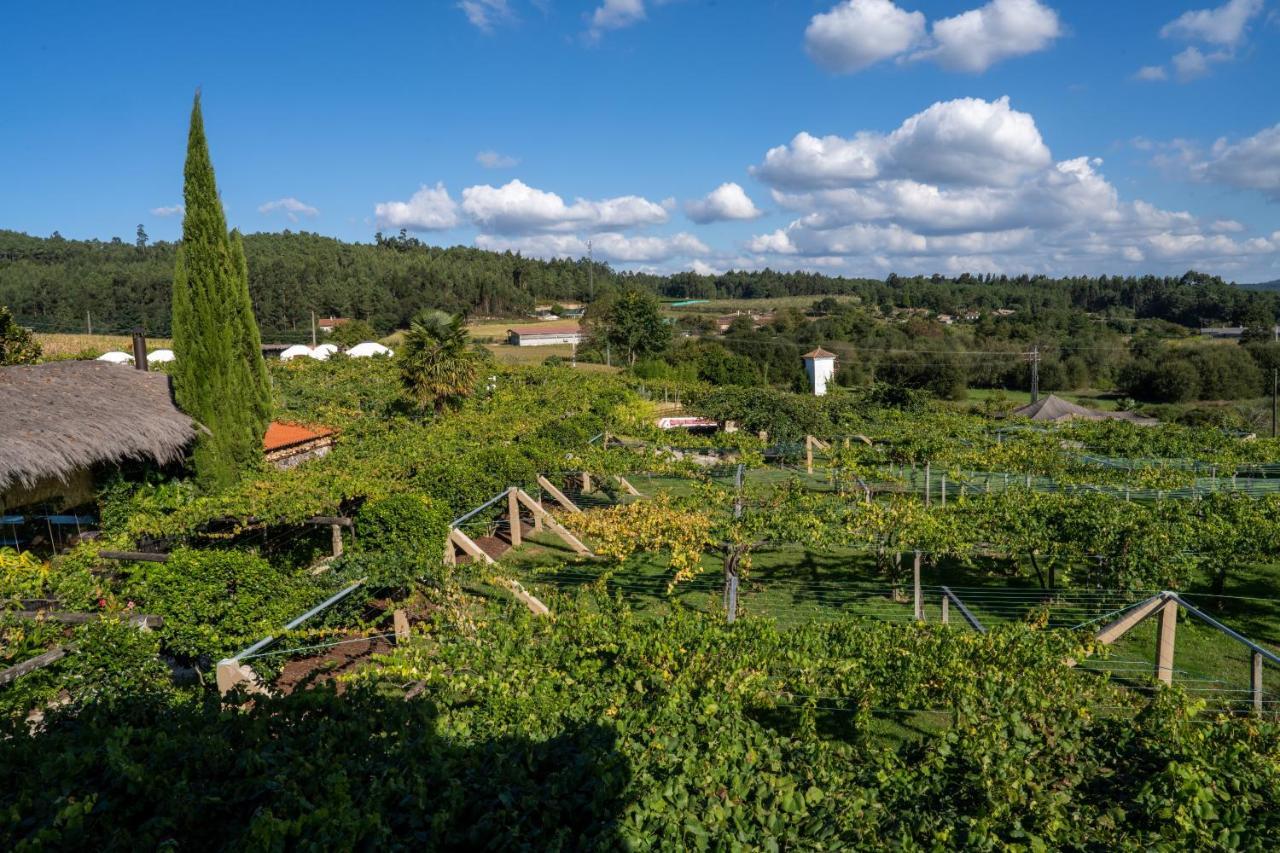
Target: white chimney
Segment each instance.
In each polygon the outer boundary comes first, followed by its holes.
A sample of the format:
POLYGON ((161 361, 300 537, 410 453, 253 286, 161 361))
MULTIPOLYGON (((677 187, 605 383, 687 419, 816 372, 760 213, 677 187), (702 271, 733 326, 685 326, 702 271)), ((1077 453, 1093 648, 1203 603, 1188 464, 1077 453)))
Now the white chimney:
POLYGON ((820 347, 802 356, 813 394, 817 396, 822 396, 826 394, 828 384, 832 381, 835 369, 836 355, 820 347))

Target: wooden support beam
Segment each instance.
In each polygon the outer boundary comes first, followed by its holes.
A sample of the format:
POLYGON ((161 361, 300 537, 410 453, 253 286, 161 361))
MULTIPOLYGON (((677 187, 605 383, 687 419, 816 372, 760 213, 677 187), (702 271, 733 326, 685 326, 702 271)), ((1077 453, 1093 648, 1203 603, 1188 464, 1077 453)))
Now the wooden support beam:
POLYGON ((629 494, 633 496, 643 496, 623 475, 615 475, 615 479, 622 488, 629 494))
POLYGON ((584 495, 592 490, 591 476, 589 472, 583 471, 580 476, 581 478, 581 491, 584 495))
POLYGON ((1261 714, 1263 710, 1263 656, 1257 651, 1251 651, 1251 670, 1250 685, 1253 709, 1256 714, 1261 714))
POLYGON ((350 528, 354 526, 353 520, 349 517, 337 516, 313 516, 305 519, 306 523, 321 525, 336 525, 342 527, 350 528))
POLYGON ((1175 600, 1165 600, 1160 609, 1155 652, 1155 676, 1167 685, 1172 685, 1178 604, 1175 600))
POLYGON ((343 545, 342 526, 336 523, 331 525, 331 550, 333 558, 337 558, 343 555, 343 545))
POLYGON ((496 562, 466 534, 457 528, 453 528, 450 532, 449 537, 452 542, 467 555, 484 564, 492 564, 496 562))
POLYGON ((398 644, 409 639, 411 635, 411 628, 405 610, 397 608, 393 612, 393 626, 396 643, 398 644))
POLYGON ((444 545, 443 558, 444 564, 451 566, 456 565, 457 559, 456 549, 450 537, 447 537, 444 545))
POLYGON ((500 578, 496 580, 508 588, 516 599, 526 606, 535 616, 549 615, 549 608, 537 598, 530 593, 516 579, 500 578))
POLYGON ((945 625, 949 623, 949 608, 950 600, 945 594, 941 600, 941 623, 945 625))
POLYGON ((66 656, 68 649, 62 646, 58 646, 39 655, 19 663, 0 672, 0 686, 8 684, 23 675, 51 664, 66 656))
POLYGON ((1150 598, 1131 609, 1119 618, 1100 630, 1094 639, 1104 645, 1110 645, 1122 637, 1135 626, 1158 610, 1164 603, 1165 599, 1162 594, 1150 598))
POLYGON ((216 670, 216 684, 221 696, 225 697, 229 693, 239 687, 252 695, 270 695, 269 691, 255 671, 250 666, 240 663, 237 659, 230 658, 219 661, 216 670))
POLYGON ((806 473, 811 475, 813 472, 813 436, 807 435, 805 439, 806 473))
MULTIPOLYGON (((5 614, 18 619, 41 620, 66 624, 84 624, 100 620, 104 614, 97 613, 62 612, 55 611, 39 610, 35 611, 9 611, 5 614)), ((163 617, 157 615, 135 614, 128 617, 127 621, 130 625, 145 629, 160 627, 164 624, 163 617)))
POLYGON ((508 518, 510 543, 512 547, 519 547, 522 543, 522 536, 520 514, 520 507, 517 495, 517 488, 509 488, 507 495, 508 507, 508 518))
POLYGON ((541 516, 547 528, 557 535, 571 547, 578 554, 584 556, 594 556, 590 549, 557 521, 544 509, 526 493, 522 490, 516 490, 517 498, 537 516, 541 516))
POLYGON ((98 556, 103 559, 127 561, 134 561, 164 563, 168 561, 170 554, 162 553, 131 551, 123 551, 103 550, 98 552, 98 556))
POLYGON ((537 479, 538 484, 559 503, 562 507, 570 512, 576 513, 581 511, 564 493, 543 476, 539 475, 537 479))

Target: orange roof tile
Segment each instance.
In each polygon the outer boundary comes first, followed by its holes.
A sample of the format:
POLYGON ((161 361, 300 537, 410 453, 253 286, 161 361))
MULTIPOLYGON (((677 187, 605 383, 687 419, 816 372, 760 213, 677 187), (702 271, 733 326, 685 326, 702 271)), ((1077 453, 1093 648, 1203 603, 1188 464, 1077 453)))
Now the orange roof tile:
POLYGON ((325 427, 316 427, 310 428, 292 423, 275 421, 269 424, 263 443, 265 452, 271 452, 333 435, 334 431, 325 427))

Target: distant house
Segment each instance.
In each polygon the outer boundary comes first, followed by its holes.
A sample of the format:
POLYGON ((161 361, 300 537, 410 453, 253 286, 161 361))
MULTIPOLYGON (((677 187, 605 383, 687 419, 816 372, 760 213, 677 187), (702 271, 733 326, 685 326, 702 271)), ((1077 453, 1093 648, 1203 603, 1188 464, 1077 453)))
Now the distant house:
POLYGON ((191 418, 179 410, 173 400, 169 375, 125 368, 99 361, 64 361, 38 365, 0 367, 0 510, 44 503, 61 508, 78 506, 93 499, 95 474, 131 463, 147 463, 162 466, 182 461, 197 429, 191 418))
POLYGON ((286 422, 272 422, 268 427, 263 441, 266 460, 278 469, 292 468, 308 460, 322 457, 328 454, 334 445, 335 435, 333 430, 323 427, 306 427, 298 424, 286 422))
POLYGON ((936 320, 945 325, 950 325, 954 323, 954 319, 953 315, 947 314, 938 314, 936 320))
POLYGON ((349 318, 335 317, 331 316, 327 318, 322 318, 317 321, 317 325, 320 331, 326 334, 331 334, 336 328, 349 322, 349 318))
POLYGON ((577 323, 557 323, 528 326, 519 326, 508 329, 508 344, 519 347, 576 344, 582 343, 586 336, 577 323))
POLYGON ((1010 316, 1016 313, 1015 309, 1001 308, 997 309, 993 312, 996 316, 1005 317, 1010 316))
POLYGON ((759 328, 771 322, 774 318, 773 312, 758 314, 740 311, 733 314, 717 316, 714 320, 717 332, 723 334, 727 332, 735 320, 743 316, 749 317, 754 328, 759 328))

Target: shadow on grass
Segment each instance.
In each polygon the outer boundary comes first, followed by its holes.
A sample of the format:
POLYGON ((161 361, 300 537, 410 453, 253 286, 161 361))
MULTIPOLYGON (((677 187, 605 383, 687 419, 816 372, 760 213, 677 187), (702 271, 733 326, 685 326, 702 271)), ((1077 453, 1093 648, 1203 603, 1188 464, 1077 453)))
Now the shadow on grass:
POLYGON ((33 841, 42 849, 117 849, 174 844, 181 849, 546 849, 617 848, 622 840, 617 830, 631 773, 615 746, 615 733, 598 725, 578 725, 547 741, 475 734, 456 738, 441 736, 433 703, 353 689, 339 698, 331 689, 314 689, 278 699, 262 700, 246 711, 223 711, 213 699, 172 705, 160 700, 84 708, 74 717, 52 720, 47 729, 33 736, 15 730, 0 745, 0 767, 10 767, 0 801, 0 841, 7 850, 33 841))

